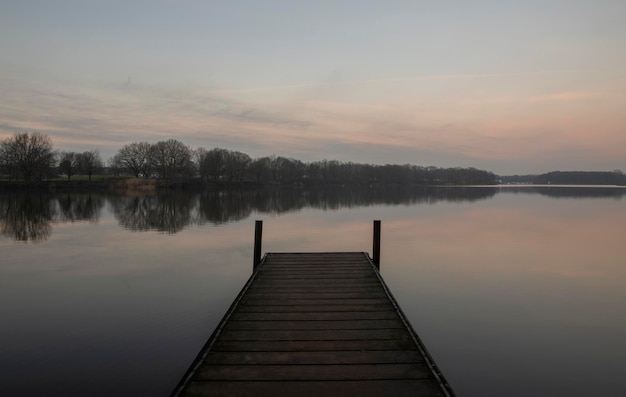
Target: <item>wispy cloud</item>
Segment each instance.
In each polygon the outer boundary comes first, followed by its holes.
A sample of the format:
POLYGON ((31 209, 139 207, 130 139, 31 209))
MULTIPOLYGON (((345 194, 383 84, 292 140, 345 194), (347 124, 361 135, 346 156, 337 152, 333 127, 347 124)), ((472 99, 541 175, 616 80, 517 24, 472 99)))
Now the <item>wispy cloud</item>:
POLYGON ((601 92, 559 92, 535 97, 528 98, 528 102, 537 103, 549 102, 562 101, 577 101, 593 99, 606 97, 609 93, 601 92))
MULTIPOLYGON (((491 168, 508 162, 518 164, 527 159, 546 163, 572 160, 568 153, 585 151, 593 156, 606 146, 603 161, 618 163, 611 168, 619 168, 619 159, 624 157, 624 139, 616 132, 621 120, 614 109, 624 98, 607 107, 616 96, 605 96, 602 91, 568 91, 511 97, 508 102, 489 95, 474 101, 470 93, 455 99, 454 92, 464 93, 465 85, 439 98, 418 97, 408 100, 384 97, 377 101, 335 100, 315 96, 302 99, 268 99, 266 95, 249 96, 212 89, 171 89, 137 83, 127 84, 63 84, 45 85, 8 84, 0 79, 0 101, 8 105, 0 108, 0 138, 22 128, 35 129, 51 134, 56 146, 68 150, 100 149, 105 158, 111 156, 124 144, 140 140, 153 141, 176 138, 191 146, 210 148, 218 146, 244 151, 255 157, 274 153, 309 160, 328 158, 353 161, 411 163, 446 166, 474 166, 491 168), (605 110, 593 112, 594 118, 582 111, 588 101, 600 100, 605 110)), ((504 74, 422 76, 413 79, 469 80, 494 78, 504 74)), ((346 86, 387 81, 402 81, 411 79, 384 79, 341 82, 346 86)))
POLYGON ((569 73, 576 73, 578 70, 544 70, 540 71, 527 71, 496 73, 456 74, 440 74, 399 77, 391 77, 375 79, 349 80, 344 80, 340 78, 330 78, 325 81, 313 82, 306 82, 290 84, 256 87, 238 88, 230 89, 226 88, 218 91, 225 93, 241 93, 274 90, 283 90, 309 88, 349 85, 370 85, 392 83, 450 80, 469 80, 512 77, 517 77, 543 75, 569 73))

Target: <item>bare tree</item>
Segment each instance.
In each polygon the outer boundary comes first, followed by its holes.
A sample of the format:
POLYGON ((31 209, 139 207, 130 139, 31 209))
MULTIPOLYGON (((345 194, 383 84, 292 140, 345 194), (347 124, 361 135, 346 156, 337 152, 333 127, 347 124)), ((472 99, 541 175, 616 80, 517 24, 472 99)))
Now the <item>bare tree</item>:
POLYGON ((13 137, 0 141, 0 162, 7 173, 12 177, 27 180, 43 179, 49 172, 56 162, 51 139, 47 135, 34 131, 28 131, 20 133, 16 133, 13 137))
POLYGON ((280 183, 294 183, 301 180, 305 172, 306 166, 300 160, 296 160, 292 158, 287 158, 280 156, 271 156, 272 161, 271 161, 274 180, 280 183))
POLYGON ((103 162, 98 151, 96 150, 92 150, 90 151, 86 151, 78 155, 78 162, 79 168, 82 173, 87 174, 90 181, 93 173, 98 172, 103 168, 103 162))
POLYGON ((61 152, 60 154, 59 169, 60 173, 66 174, 69 181, 72 176, 78 173, 79 169, 79 162, 80 154, 73 152, 61 152))
POLYGON ((16 171, 16 165, 13 160, 13 154, 10 149, 11 149, 10 145, 7 140, 0 141, 0 176, 3 178, 9 177, 10 179, 17 178, 16 171))
POLYGON ((241 182, 248 171, 248 169, 252 161, 249 155, 238 151, 227 151, 225 158, 225 171, 228 181, 231 182, 236 181, 241 182))
POLYGON ((131 173, 137 178, 141 176, 145 177, 149 176, 150 164, 150 157, 152 149, 152 145, 147 142, 134 142, 121 148, 115 156, 111 159, 110 164, 112 167, 121 169, 131 173))
POLYGON ((151 153, 151 161, 160 178, 169 179, 179 177, 188 176, 193 169, 191 155, 192 153, 190 148, 179 141, 174 139, 168 139, 170 140, 157 142, 152 148, 151 153))
POLYGON ((214 180, 218 180, 225 175, 226 161, 227 156, 228 158, 228 150, 220 148, 215 148, 203 154, 200 164, 200 172, 202 176, 206 178, 210 177, 214 180))
POLYGON ((214 180, 225 180, 229 182, 237 181, 241 182, 248 173, 252 160, 249 155, 238 151, 233 151, 220 148, 215 148, 209 151, 202 149, 198 158, 198 163, 200 175, 205 179, 210 178, 214 180))
POLYGON ((202 166, 203 161, 207 153, 208 153, 206 149, 202 147, 192 150, 192 160, 194 164, 195 171, 197 171, 202 179, 205 180, 207 179, 208 175, 205 174, 203 169, 202 166))
POLYGON ((271 172, 270 165, 271 159, 268 157, 256 158, 258 159, 253 160, 248 168, 249 173, 254 179, 258 183, 266 183, 270 181, 271 176, 271 172))

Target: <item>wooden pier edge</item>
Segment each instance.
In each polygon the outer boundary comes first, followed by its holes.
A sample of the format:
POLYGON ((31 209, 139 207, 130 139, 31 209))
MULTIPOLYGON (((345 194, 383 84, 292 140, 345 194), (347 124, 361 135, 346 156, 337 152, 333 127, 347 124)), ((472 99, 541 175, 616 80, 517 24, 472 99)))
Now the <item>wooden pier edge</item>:
POLYGON ((267 256, 267 253, 255 267, 252 274, 223 317, 220 322, 204 345, 171 394, 172 397, 176 397, 179 396, 191 379, 196 370, 202 363, 216 340, 243 297, 256 277, 259 272, 261 265, 267 256))
POLYGON ((371 266, 374 268, 376 276, 380 282, 387 296, 393 305, 397 313, 407 329, 408 329, 415 344, 427 363, 433 375, 437 380, 440 385, 447 396, 454 397, 455 394, 450 385, 430 354, 426 347, 397 302, 391 291, 386 284, 379 271, 379 267, 375 264, 372 258, 371 259, 367 253, 364 253, 370 262, 371 266))

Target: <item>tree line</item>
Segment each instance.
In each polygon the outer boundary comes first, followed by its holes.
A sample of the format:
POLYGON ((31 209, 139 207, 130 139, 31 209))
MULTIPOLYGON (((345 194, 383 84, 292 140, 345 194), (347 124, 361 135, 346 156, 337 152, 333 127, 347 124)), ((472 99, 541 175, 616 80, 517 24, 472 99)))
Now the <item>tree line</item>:
POLYGON ((123 146, 109 162, 110 172, 120 174, 130 174, 138 178, 147 177, 170 179, 198 178, 203 181, 212 182, 236 183, 249 182, 259 184, 292 185, 296 184, 313 185, 333 185, 358 184, 362 185, 389 184, 403 185, 410 184, 495 184, 497 178, 493 173, 473 168, 448 168, 426 167, 411 165, 381 165, 363 164, 333 160, 323 160, 306 163, 296 159, 273 155, 253 159, 248 154, 237 151, 220 148, 208 150, 202 148, 192 149, 177 140, 171 139, 153 144, 146 142, 136 142, 123 146))
POLYGON ((62 174, 67 176, 68 180, 74 175, 79 174, 88 175, 90 180, 93 174, 103 171, 104 165, 97 150, 86 151, 81 153, 75 152, 63 152, 55 151, 50 136, 36 132, 25 132, 16 134, 12 137, 0 141, 0 178, 13 180, 36 181, 44 180, 62 174))
POLYGON ((220 148, 207 149, 203 148, 194 149, 175 139, 164 140, 155 143, 135 142, 125 145, 108 161, 106 168, 97 150, 80 153, 55 151, 51 140, 47 135, 36 132, 21 132, 0 142, 0 178, 32 181, 48 179, 54 176, 62 175, 68 179, 75 175, 90 175, 104 172, 115 175, 127 175, 139 178, 155 178, 167 180, 201 181, 228 184, 242 183, 288 185, 318 185, 337 186, 358 184, 365 186, 388 185, 472 185, 496 184, 497 176, 490 172, 473 168, 440 168, 432 166, 426 167, 408 164, 400 165, 392 164, 380 165, 324 160, 305 163, 297 159, 274 155, 254 159, 242 152, 220 148))
POLYGON ((505 176, 501 177, 501 182, 507 184, 544 184, 567 185, 626 185, 626 176, 621 170, 605 171, 555 171, 537 175, 519 175, 505 176))

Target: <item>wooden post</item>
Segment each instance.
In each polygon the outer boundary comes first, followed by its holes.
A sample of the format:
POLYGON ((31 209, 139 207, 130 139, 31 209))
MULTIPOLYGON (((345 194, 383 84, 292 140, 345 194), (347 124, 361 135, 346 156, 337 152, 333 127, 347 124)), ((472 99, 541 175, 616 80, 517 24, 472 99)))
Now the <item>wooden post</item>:
POLYGON ((261 260, 262 244, 262 239, 263 221, 259 220, 256 220, 255 225, 255 232, 254 249, 253 270, 259 264, 261 260))
POLYGON ((373 261, 377 268, 380 269, 380 254, 381 232, 381 220, 374 220, 373 223, 373 250, 372 248, 373 261))

